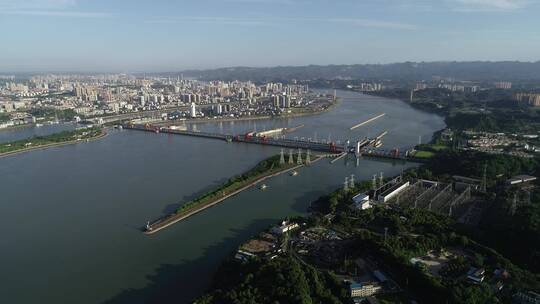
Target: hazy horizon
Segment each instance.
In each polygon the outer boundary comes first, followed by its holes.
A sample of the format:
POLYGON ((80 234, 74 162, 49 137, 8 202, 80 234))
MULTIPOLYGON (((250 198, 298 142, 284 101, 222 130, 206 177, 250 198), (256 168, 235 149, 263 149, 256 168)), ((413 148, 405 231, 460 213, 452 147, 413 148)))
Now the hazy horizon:
POLYGON ((220 66, 204 68, 179 69, 147 70, 138 70, 134 69, 130 70, 106 70, 108 69, 98 70, 52 69, 42 70, 23 70, 19 71, 9 70, 0 71, 0 75, 20 75, 43 74, 49 73, 52 74, 58 73, 69 74, 145 74, 157 74, 180 73, 189 72, 234 69, 264 69, 287 68, 318 67, 361 66, 363 65, 384 66, 404 64, 426 64, 449 63, 463 64, 470 63, 485 63, 489 64, 506 63, 535 64, 540 63, 540 60, 532 61, 503 60, 499 61, 480 60, 474 61, 461 61, 441 60, 439 61, 410 61, 379 63, 354 63, 332 64, 320 64, 290 65, 256 66, 220 66))
POLYGON ((22 1, 12 0, 0 0, 0 23, 4 28, 0 53, 0 71, 21 72, 69 71, 92 72, 159 72, 244 66, 249 67, 362 64, 383 64, 401 62, 468 61, 537 61, 540 47, 540 22, 536 17, 540 4, 537 0, 451 0, 429 1, 425 0, 341 1, 337 3, 326 0, 233 0, 171 1, 39 0, 22 1))

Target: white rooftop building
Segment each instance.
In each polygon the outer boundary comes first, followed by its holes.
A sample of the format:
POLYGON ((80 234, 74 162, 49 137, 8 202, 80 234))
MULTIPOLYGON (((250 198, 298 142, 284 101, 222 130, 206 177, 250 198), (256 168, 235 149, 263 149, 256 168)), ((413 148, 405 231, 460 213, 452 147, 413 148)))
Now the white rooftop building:
POLYGON ((360 210, 365 210, 371 208, 371 202, 369 197, 370 196, 364 193, 359 193, 352 198, 356 208, 360 210))

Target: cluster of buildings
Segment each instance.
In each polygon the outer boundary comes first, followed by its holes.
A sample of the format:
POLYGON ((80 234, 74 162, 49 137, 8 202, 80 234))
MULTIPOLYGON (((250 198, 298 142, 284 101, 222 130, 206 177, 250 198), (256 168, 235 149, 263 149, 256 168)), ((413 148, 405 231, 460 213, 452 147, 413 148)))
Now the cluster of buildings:
POLYGON ((480 88, 480 87, 476 85, 470 85, 457 83, 442 83, 438 85, 438 88, 446 89, 453 92, 476 93, 480 88))
POLYGON ((365 210, 371 208, 377 204, 385 204, 393 200, 402 193, 407 190, 410 185, 410 181, 405 181, 399 176, 386 182, 383 177, 382 172, 380 176, 374 175, 372 181, 372 189, 365 193, 359 193, 353 196, 353 208, 360 210, 365 210))
POLYGON ((426 81, 416 83, 415 88, 416 91, 423 90, 430 88, 436 88, 445 89, 453 92, 474 93, 479 91, 484 88, 492 88, 503 89, 507 90, 512 89, 512 82, 496 82, 492 84, 484 84, 481 86, 477 83, 473 83, 466 81, 457 81, 453 79, 446 79, 438 78, 431 82, 424 82, 426 81))
POLYGON ((28 111, 34 108, 45 108, 57 110, 71 110, 83 118, 93 118, 108 115, 136 113, 147 111, 183 111, 177 116, 194 118, 198 117, 227 115, 236 117, 264 115, 278 115, 289 112, 294 108, 320 107, 316 101, 319 95, 310 91, 308 85, 302 85, 294 82, 287 84, 273 82, 257 85, 249 81, 200 81, 179 77, 139 77, 123 74, 113 75, 45 75, 35 76, 29 79, 0 78, 0 112, 28 111))
POLYGON ((504 89, 509 90, 507 89, 512 89, 512 82, 507 82, 507 81, 505 82, 495 82, 494 84, 495 88, 500 89, 504 89))
POLYGON ((23 125, 32 124, 36 123, 37 122, 36 117, 33 116, 29 114, 22 112, 24 113, 15 113, 11 115, 9 120, 5 121, 0 121, 0 129, 5 128, 23 125))
POLYGON ((453 79, 447 78, 442 78, 436 77, 431 81, 425 81, 417 82, 414 87, 413 91, 419 91, 428 89, 433 88, 445 89, 454 92, 474 93, 480 90, 480 86, 476 84, 466 81, 457 81, 453 79))
POLYGON ((489 133, 483 132, 465 131, 464 133, 467 137, 467 149, 494 154, 505 154, 522 157, 533 157, 535 153, 540 153, 540 147, 538 147, 533 143, 538 141, 538 134, 526 135, 498 133, 489 133))
POLYGON ((385 88, 383 84, 378 82, 365 82, 357 85, 348 85, 347 88, 350 89, 357 91, 364 92, 375 92, 383 90, 385 88))
POLYGON ((514 95, 514 99, 519 102, 522 103, 528 104, 528 105, 536 107, 540 107, 540 93, 517 93, 514 95))
POLYGON ((283 242, 283 236, 288 233, 298 229, 300 226, 298 223, 289 221, 282 221, 280 224, 273 227, 267 232, 263 232, 256 237, 249 240, 239 247, 235 255, 235 259, 242 261, 246 261, 254 257, 272 259, 276 257, 279 253, 283 252, 285 245, 283 242))

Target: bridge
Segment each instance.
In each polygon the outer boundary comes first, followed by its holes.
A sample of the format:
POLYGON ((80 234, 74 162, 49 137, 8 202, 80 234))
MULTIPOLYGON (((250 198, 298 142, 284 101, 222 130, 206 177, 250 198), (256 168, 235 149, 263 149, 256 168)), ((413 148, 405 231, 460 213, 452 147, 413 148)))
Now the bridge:
POLYGON ((354 146, 348 141, 343 145, 332 142, 324 142, 311 140, 282 138, 266 136, 258 136, 252 133, 248 133, 241 135, 236 135, 194 131, 173 129, 172 128, 160 127, 149 124, 137 124, 129 123, 123 125, 123 128, 148 132, 180 135, 206 138, 224 140, 228 142, 233 142, 273 146, 285 148, 310 150, 320 152, 335 154, 353 153, 358 157, 364 156, 368 157, 410 161, 417 161, 419 160, 409 156, 407 151, 403 152, 398 149, 387 150, 378 148, 382 145, 382 139, 387 133, 386 131, 373 138, 366 138, 357 142, 354 146))

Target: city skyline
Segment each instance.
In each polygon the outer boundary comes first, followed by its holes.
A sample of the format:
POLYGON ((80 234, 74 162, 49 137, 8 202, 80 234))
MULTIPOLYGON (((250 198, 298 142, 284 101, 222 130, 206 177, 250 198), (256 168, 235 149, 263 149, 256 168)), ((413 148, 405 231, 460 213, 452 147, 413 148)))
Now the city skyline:
POLYGON ((227 0, 183 1, 179 3, 129 1, 38 0, 28 1, 0 0, 0 25, 4 27, 3 47, 0 51, 0 70, 11 72, 69 71, 107 72, 168 71, 236 66, 288 66, 342 64, 387 63, 409 61, 447 61, 502 60, 537 61, 540 42, 535 12, 540 6, 537 0, 475 0, 407 1, 396 0, 374 1, 342 1, 336 4, 325 0, 227 0))

